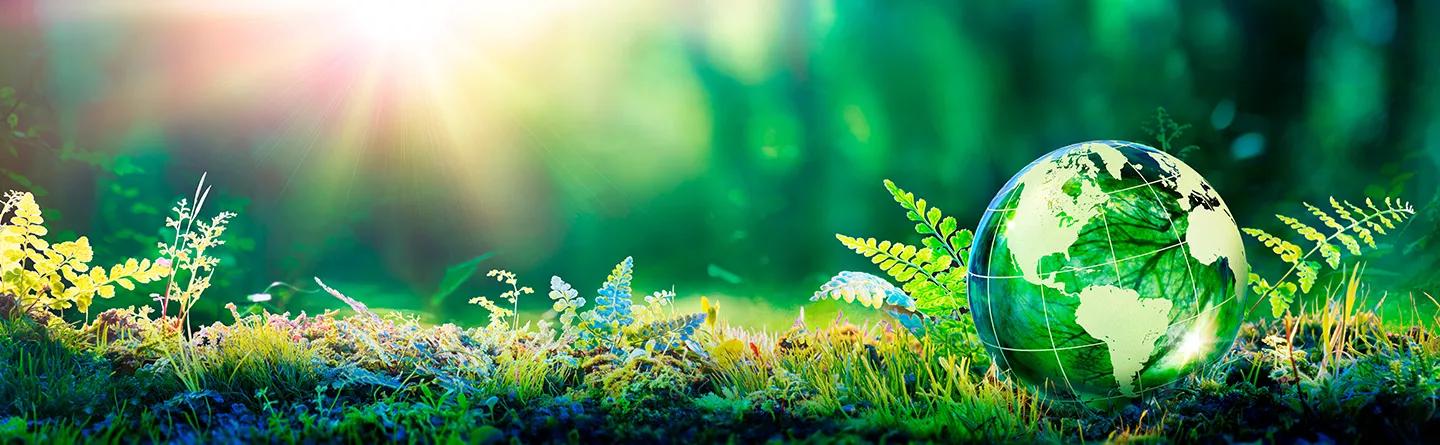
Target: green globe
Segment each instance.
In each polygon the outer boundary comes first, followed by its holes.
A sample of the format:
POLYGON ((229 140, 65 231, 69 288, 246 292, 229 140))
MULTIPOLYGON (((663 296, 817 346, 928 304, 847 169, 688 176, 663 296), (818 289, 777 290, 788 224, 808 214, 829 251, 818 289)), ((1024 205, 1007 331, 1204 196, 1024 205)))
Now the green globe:
POLYGON ((1070 145, 1043 156, 1016 174, 994 198, 978 226, 969 264, 969 300, 978 335, 999 367, 1053 399, 1088 401, 1131 398, 1168 385, 1218 357, 1231 346, 1243 315, 1248 269, 1240 233, 1228 208, 1210 185, 1197 172, 1173 156, 1144 145, 1121 141, 1096 141, 1070 145))

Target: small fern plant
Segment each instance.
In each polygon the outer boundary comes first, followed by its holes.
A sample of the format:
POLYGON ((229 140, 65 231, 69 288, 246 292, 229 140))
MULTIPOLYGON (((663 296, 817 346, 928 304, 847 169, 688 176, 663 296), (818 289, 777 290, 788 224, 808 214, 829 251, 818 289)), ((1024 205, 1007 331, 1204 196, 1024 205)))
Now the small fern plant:
POLYGON ((852 302, 881 309, 917 336, 929 335, 941 337, 938 344, 961 348, 965 354, 984 361, 984 353, 978 353, 978 340, 974 335, 973 321, 966 315, 969 311, 966 286, 967 262, 973 238, 971 230, 959 228, 957 220, 888 180, 882 182, 895 201, 905 210, 907 219, 914 223, 914 229, 921 237, 919 246, 895 242, 836 234, 837 238, 843 245, 868 259, 899 286, 895 286, 877 276, 855 272, 842 272, 830 280, 812 297, 812 301, 831 299, 852 302))
POLYGON ((597 292, 594 308, 582 318, 582 325, 598 339, 610 339, 634 323, 633 304, 631 299, 633 274, 633 257, 627 257, 615 267, 597 292))
POLYGON ((568 329, 573 323, 577 315, 577 311, 586 304, 585 298, 580 296, 578 291, 558 276, 551 276, 551 290, 547 295, 552 301, 552 310, 557 313, 562 327, 568 329))
POLYGON ((1153 122, 1146 122, 1142 127, 1145 132, 1155 139, 1158 146, 1162 151, 1183 157, 1199 149, 1198 145, 1190 144, 1179 146, 1178 140, 1185 132, 1191 128, 1191 124, 1182 124, 1174 120, 1164 107, 1156 107, 1153 122))
POLYGON ((693 345, 698 351, 699 346, 691 344, 691 338, 706 320, 706 313, 694 313, 666 319, 658 319, 643 325, 636 331, 636 336, 647 350, 664 351, 693 345))
POLYGON ((663 307, 670 306, 675 294, 671 291, 660 291, 647 297, 648 306, 642 311, 637 311, 632 300, 633 257, 627 257, 615 267, 597 292, 593 307, 588 312, 572 315, 585 302, 570 285, 557 277, 553 278, 551 298, 555 301, 554 309, 561 314, 563 325, 567 313, 580 321, 573 326, 579 331, 578 338, 583 346, 605 348, 616 350, 637 346, 662 351, 689 344, 691 335, 706 321, 706 313, 701 313, 665 318, 663 307))
POLYGON ((166 277, 170 270, 167 264, 147 260, 128 259, 109 268, 91 266, 93 252, 87 238, 82 236, 75 240, 51 244, 42 237, 48 234, 40 208, 31 193, 11 191, 5 194, 0 205, 0 235, 0 294, 9 294, 16 300, 16 309, 26 312, 36 309, 58 311, 74 307, 82 312, 87 312, 95 297, 110 298, 115 296, 117 287, 133 291, 137 284, 148 283, 166 277))
POLYGON ((1302 239, 1299 243, 1314 245, 1306 249, 1299 244, 1257 228, 1242 228, 1243 232, 1260 242, 1290 267, 1277 279, 1272 282, 1252 272, 1247 279, 1256 296, 1256 302, 1247 311, 1247 316, 1263 301, 1270 302, 1272 316, 1278 317, 1287 312, 1297 296, 1309 293, 1319 277, 1322 262, 1331 269, 1339 269, 1343 253, 1359 256, 1362 252, 1362 247, 1377 248, 1376 235, 1384 235, 1416 212, 1410 203, 1386 197, 1379 206, 1367 197, 1363 207, 1331 197, 1329 201, 1332 212, 1308 203, 1302 203, 1312 216, 1323 225, 1324 230, 1318 229, 1296 218, 1277 214, 1276 218, 1302 239), (1321 261, 1310 260, 1318 253, 1321 261))

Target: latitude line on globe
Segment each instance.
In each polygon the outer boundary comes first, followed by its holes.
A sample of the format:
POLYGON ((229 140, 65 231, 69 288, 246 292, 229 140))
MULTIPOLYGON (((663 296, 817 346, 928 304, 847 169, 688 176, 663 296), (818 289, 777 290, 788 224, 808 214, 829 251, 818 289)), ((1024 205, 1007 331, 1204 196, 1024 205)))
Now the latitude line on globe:
MULTIPOLYGON (((1049 352, 1057 350, 1070 350, 1087 348, 1106 345, 1103 341, 1096 342, 1085 344, 1051 348, 1018 348, 1006 347, 986 342, 982 338, 980 341, 987 346, 1002 350, 1016 352, 1049 352)), ((1233 294, 1218 304, 1201 310, 1195 314, 1179 320, 1172 324, 1166 326, 1167 331, 1173 327, 1186 324, 1198 318, 1207 312, 1217 310, 1234 299, 1233 294)))
MULTIPOLYGON (((1112 196, 1119 193, 1138 188, 1149 186, 1154 183, 1157 183, 1173 179, 1177 179, 1179 175, 1175 175, 1159 178, 1153 181, 1126 187, 1108 192, 1101 191, 1101 194, 1108 196, 1112 196)), ((1007 207, 1005 208, 987 208, 985 212, 996 212, 1013 211, 1017 209, 1013 207, 1007 207)), ((1144 179, 1142 175, 1142 180, 1144 179)))
MULTIPOLYGON (((1110 262, 1099 263, 1086 266, 1059 269, 1054 271, 1044 272, 1044 274, 1055 274, 1085 271, 1105 267, 1110 265, 1143 257, 1148 257, 1183 245, 1187 242, 1181 241, 1181 242, 1163 247, 1154 251, 1133 255, 1110 262)), ((970 273, 970 275, 978 278, 989 279, 1023 279, 1024 275, 994 276, 982 275, 974 273, 970 273)))
MULTIPOLYGON (((1118 395, 1096 398, 1089 398, 1081 400, 1070 400, 1058 399, 1059 401, 1068 403, 1091 402, 1097 402, 1125 398, 1130 398, 1132 397, 1122 394, 1118 395)), ((1147 390, 1152 391, 1162 389, 1175 385, 1184 379, 1178 379, 1173 381, 1150 388, 1147 390)))

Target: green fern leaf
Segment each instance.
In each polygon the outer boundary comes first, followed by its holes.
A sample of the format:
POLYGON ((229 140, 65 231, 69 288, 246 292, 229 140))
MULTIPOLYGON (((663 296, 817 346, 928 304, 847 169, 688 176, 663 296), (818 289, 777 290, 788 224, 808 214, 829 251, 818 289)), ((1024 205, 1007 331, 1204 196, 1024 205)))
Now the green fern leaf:
POLYGON ((887 274, 903 285, 910 287, 912 282, 923 280, 928 281, 938 286, 944 287, 934 276, 932 270, 937 268, 936 264, 947 264, 952 260, 946 255, 935 256, 929 248, 917 249, 913 246, 887 241, 878 241, 874 238, 862 239, 836 234, 837 238, 845 246, 868 258, 887 274))
POLYGON ((921 235, 926 235, 921 244, 937 252, 942 252, 952 257, 962 267, 966 267, 964 262, 968 255, 969 244, 973 239, 973 232, 958 228, 958 222, 952 217, 945 216, 939 208, 930 206, 924 199, 916 199, 913 193, 903 190, 887 178, 883 183, 894 199, 906 212, 906 217, 915 223, 915 231, 921 235))
MULTIPOLYGON (((865 283, 883 282, 895 293, 912 300, 908 305, 884 305, 881 310, 892 316, 916 335, 934 335, 943 352, 963 355, 978 363, 986 363, 988 359, 976 335, 972 320, 964 315, 969 311, 966 293, 967 261, 974 236, 972 231, 959 228, 958 221, 887 180, 883 183, 894 199, 906 212, 906 218, 914 224, 914 230, 922 236, 918 245, 881 241, 871 238, 857 238, 836 234, 837 238, 843 245, 868 259, 895 281, 893 285, 881 278, 866 279, 859 272, 843 272, 819 291, 815 298, 839 298, 860 299, 862 294, 847 294, 841 283, 859 287, 865 283)), ((873 304, 874 296, 866 296, 864 301, 873 304)))
POLYGON ((1414 208, 1410 204, 1387 197, 1378 205, 1370 198, 1365 199, 1364 207, 1330 197, 1329 202, 1334 214, 1309 203, 1302 203, 1310 214, 1320 221, 1327 233, 1295 218, 1279 214, 1275 217, 1302 238, 1314 244, 1309 250, 1302 250, 1298 245, 1260 229, 1244 228, 1243 232, 1260 242, 1291 266, 1273 285, 1253 273, 1249 281, 1258 296, 1256 306, 1268 296, 1274 316, 1282 315, 1295 300, 1296 295, 1309 293, 1317 282, 1321 266, 1317 262, 1308 260, 1318 253, 1325 265, 1333 269, 1339 268, 1343 254, 1361 255, 1361 242, 1372 249, 1376 248, 1375 234, 1386 235, 1388 230, 1395 230, 1397 224, 1414 215, 1414 208), (1336 240, 1346 249, 1343 253, 1335 244, 1336 240))

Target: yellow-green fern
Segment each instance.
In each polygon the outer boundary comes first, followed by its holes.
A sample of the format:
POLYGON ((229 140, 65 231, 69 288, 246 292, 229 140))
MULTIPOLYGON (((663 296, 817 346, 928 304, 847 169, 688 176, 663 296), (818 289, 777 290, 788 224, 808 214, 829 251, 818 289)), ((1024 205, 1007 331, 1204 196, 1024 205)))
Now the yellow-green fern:
POLYGON ((929 247, 918 249, 911 245, 886 241, 879 241, 874 238, 857 238, 836 234, 837 238, 842 244, 869 259, 888 275, 895 279, 906 293, 920 292, 931 285, 949 290, 934 274, 949 269, 952 261, 948 255, 937 255, 929 247))
POLYGON ((867 292, 859 292, 854 283, 884 281, 878 277, 865 276, 867 280, 858 280, 856 272, 843 272, 820 289, 814 299, 836 299, 876 307, 896 317, 898 323, 917 335, 933 337, 953 353, 969 356, 975 360, 986 360, 974 335, 973 321, 965 314, 969 311, 965 280, 967 271, 966 263, 973 238, 972 231, 959 228, 956 220, 887 180, 883 183, 894 199, 906 212, 906 218, 915 223, 914 229, 922 236, 920 246, 896 242, 836 235, 842 244, 872 261, 899 286, 881 305, 874 290, 881 288, 871 283, 867 292))
POLYGON ((948 255, 956 261, 963 270, 974 234, 968 230, 958 229, 958 224, 955 218, 946 215, 937 207, 930 207, 924 199, 917 199, 912 193, 902 189, 886 178, 883 183, 894 199, 907 211, 906 217, 915 223, 916 232, 925 236, 922 240, 922 244, 935 252, 948 255))
POLYGON ((1362 254, 1362 245, 1376 249, 1375 234, 1384 235, 1398 223, 1412 216, 1415 211, 1410 204, 1387 197, 1379 207, 1368 197, 1363 208, 1347 201, 1340 201, 1332 197, 1328 200, 1334 214, 1311 204, 1304 203, 1305 208, 1325 227, 1323 231, 1296 218, 1284 215, 1276 215, 1277 219, 1297 234, 1303 241, 1296 241, 1312 245, 1308 250, 1300 245, 1260 229, 1244 228, 1243 232, 1253 237, 1268 248, 1291 267, 1272 283, 1254 273, 1249 274, 1249 282, 1258 296, 1256 305, 1268 297, 1274 317, 1283 314, 1293 302, 1296 295, 1309 293, 1318 278, 1322 266, 1309 258, 1318 253, 1326 266, 1332 269, 1339 269, 1343 251, 1356 256, 1362 254))
POLYGON ((0 226, 0 293, 13 295, 24 310, 37 309, 61 310, 73 307, 86 312, 96 296, 110 298, 115 296, 117 286, 132 291, 137 283, 147 283, 168 276, 171 268, 158 262, 131 259, 109 268, 92 267, 93 253, 87 237, 81 237, 74 241, 51 244, 42 237, 48 233, 39 207, 30 193, 8 192, 0 209, 0 219, 10 214, 8 222, 0 226))

